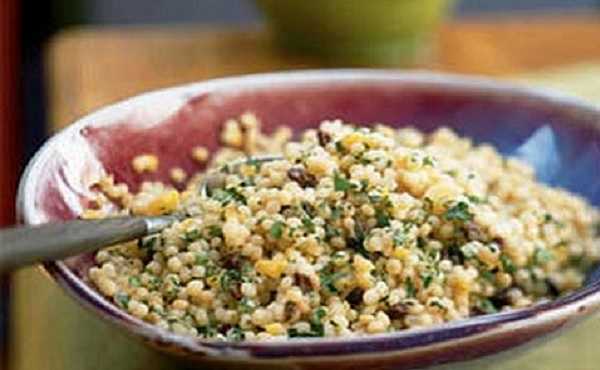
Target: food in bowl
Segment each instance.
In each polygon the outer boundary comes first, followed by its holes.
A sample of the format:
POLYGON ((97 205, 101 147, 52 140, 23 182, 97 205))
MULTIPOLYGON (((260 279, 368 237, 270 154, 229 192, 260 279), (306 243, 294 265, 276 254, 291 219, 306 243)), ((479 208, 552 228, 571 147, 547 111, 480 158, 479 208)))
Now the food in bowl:
MULTIPOLYGON (((88 271, 91 282, 101 293, 135 317, 180 334, 224 340, 274 340, 302 337, 349 337, 417 328, 528 306, 571 292, 582 285, 587 270, 600 258, 596 228, 600 213, 578 196, 537 182, 532 168, 516 159, 502 157, 490 144, 477 145, 444 127, 428 135, 413 128, 396 129, 380 124, 368 128, 337 121, 324 121, 319 128, 304 131, 299 142, 291 141, 291 130, 283 127, 270 136, 262 132, 257 118, 247 113, 238 120, 226 121, 221 136, 224 147, 211 157, 206 148, 196 147, 190 155, 202 164, 210 159, 209 168, 228 174, 224 185, 203 196, 198 187, 206 173, 188 174, 178 168, 171 169, 172 184, 146 182, 132 195, 124 184, 116 184, 110 175, 95 185, 98 194, 82 217, 95 218, 121 214, 153 215, 183 211, 189 217, 159 234, 98 251, 95 266, 88 271), (254 155, 281 153, 284 159, 266 163, 253 160, 254 155), (226 164, 239 157, 250 157, 237 171, 231 171, 226 164), (177 189, 192 175, 185 190, 177 189)), ((131 163, 141 176, 158 169, 161 160, 151 153, 140 153, 131 163)))

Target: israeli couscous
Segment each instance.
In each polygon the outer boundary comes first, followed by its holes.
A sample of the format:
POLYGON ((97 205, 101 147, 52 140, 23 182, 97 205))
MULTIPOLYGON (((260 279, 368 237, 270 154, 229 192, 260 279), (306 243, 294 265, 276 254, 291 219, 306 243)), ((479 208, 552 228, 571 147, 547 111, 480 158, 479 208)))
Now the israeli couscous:
MULTIPOLYGON (((249 160, 236 172, 227 174, 225 185, 204 196, 197 189, 204 174, 189 174, 177 167, 169 172, 173 184, 145 183, 135 195, 108 176, 95 186, 99 190, 94 209, 87 210, 82 217, 96 218, 117 214, 155 215, 180 211, 190 216, 158 235, 104 249, 96 254, 96 266, 89 270, 90 281, 102 294, 135 317, 175 333, 224 340, 277 340, 298 337, 358 336, 416 328, 523 307, 564 294, 581 286, 587 269, 600 258, 599 243, 595 228, 599 213, 578 196, 536 182, 534 170, 522 162, 501 156, 491 145, 475 145, 444 127, 428 135, 411 128, 394 129, 380 124, 367 129, 335 121, 323 122, 318 129, 305 130, 299 142, 291 142, 291 129, 281 128, 270 136, 262 133, 257 118, 249 113, 226 123, 222 132, 223 149, 215 154, 198 145, 189 155, 200 163, 211 162, 210 168, 225 172, 231 159, 268 153, 281 153, 284 159, 266 163, 249 160), (173 185, 189 180, 187 191, 177 191, 173 185)), ((159 157, 142 152, 131 164, 142 175, 159 167, 159 157)))

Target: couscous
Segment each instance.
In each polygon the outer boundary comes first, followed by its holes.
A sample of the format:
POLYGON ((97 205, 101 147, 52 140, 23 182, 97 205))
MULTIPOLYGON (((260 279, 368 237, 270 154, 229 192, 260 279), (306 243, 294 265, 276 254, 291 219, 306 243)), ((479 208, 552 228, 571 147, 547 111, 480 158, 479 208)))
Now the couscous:
MULTIPOLYGON (((283 127, 270 136, 261 132, 257 118, 250 114, 225 123, 221 136, 224 148, 214 154, 199 145, 189 155, 199 162, 211 162, 210 168, 227 174, 225 184, 204 196, 197 190, 203 174, 190 175, 188 190, 178 192, 174 186, 186 180, 189 175, 179 168, 171 169, 172 184, 145 183, 135 195, 109 177, 97 183, 98 197, 82 217, 95 218, 119 214, 154 215, 183 211, 189 217, 159 234, 99 251, 88 279, 103 295, 137 318, 179 334, 224 340, 278 340, 297 337, 359 336, 421 327, 528 306, 580 288, 587 270, 600 258, 599 242, 595 227, 599 213, 580 197, 536 182, 534 170, 521 161, 502 157, 491 145, 477 145, 444 127, 428 135, 412 128, 395 129, 381 124, 366 128, 335 121, 323 122, 318 129, 306 130, 298 142, 291 141, 291 130, 283 127), (234 173, 226 165, 231 159, 266 153, 281 153, 284 160, 262 163, 249 159, 234 173)), ((142 152, 131 165, 142 174, 156 169, 160 159, 142 152)))

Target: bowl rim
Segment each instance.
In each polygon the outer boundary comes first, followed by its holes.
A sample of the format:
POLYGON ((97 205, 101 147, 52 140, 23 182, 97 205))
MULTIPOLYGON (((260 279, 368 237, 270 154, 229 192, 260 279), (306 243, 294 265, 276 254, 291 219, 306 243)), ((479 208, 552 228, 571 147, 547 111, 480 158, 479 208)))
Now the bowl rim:
MULTIPOLYGON (((582 316, 600 308, 600 281, 590 284, 563 298, 521 309, 441 324, 428 328, 356 337, 299 339, 290 341, 257 342, 251 341, 237 343, 198 339, 175 334, 132 317, 111 303, 69 269, 63 261, 53 261, 42 264, 42 269, 77 301, 103 318, 151 342, 175 345, 185 352, 210 356, 239 358, 258 357, 264 359, 273 359, 291 356, 317 358, 324 356, 364 356, 438 346, 453 340, 481 339, 488 334, 507 332, 526 326, 544 325, 561 319, 582 316), (382 349, 380 343, 394 342, 382 349)), ((20 222, 31 225, 44 222, 36 208, 35 199, 39 176, 50 157, 52 149, 78 135, 83 128, 91 124, 97 127, 114 122, 135 107, 143 106, 158 97, 178 97, 183 103, 193 96, 221 90, 238 92, 248 89, 270 88, 283 86, 292 87, 303 84, 363 82, 386 83, 410 83, 439 86, 495 94, 507 94, 513 97, 526 97, 541 100, 550 105, 556 105, 593 115, 600 120, 600 108, 573 95, 547 88, 533 87, 502 81, 493 78, 416 70, 408 71, 364 69, 327 69, 323 70, 305 70, 252 74, 214 79, 155 90, 137 95, 105 106, 81 117, 72 124, 55 134, 43 144, 27 165, 20 180, 17 198, 17 214, 20 222)))

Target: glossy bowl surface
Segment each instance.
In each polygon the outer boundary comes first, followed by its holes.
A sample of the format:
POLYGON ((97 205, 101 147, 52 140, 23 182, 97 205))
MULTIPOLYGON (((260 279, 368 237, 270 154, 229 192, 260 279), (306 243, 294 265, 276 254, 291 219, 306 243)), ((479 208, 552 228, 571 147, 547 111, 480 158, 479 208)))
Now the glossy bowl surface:
MULTIPOLYGON (((189 172, 201 170, 188 155, 192 147, 200 144, 217 149, 219 126, 227 119, 248 111, 256 113, 268 132, 280 124, 291 125, 296 132, 327 119, 340 118, 350 122, 367 123, 382 122, 396 126, 415 125, 425 130, 447 125, 479 142, 490 142, 508 154, 540 126, 549 125, 557 133, 559 154, 564 172, 555 182, 584 196, 598 206, 600 195, 597 187, 600 164, 599 138, 600 110, 573 98, 552 92, 513 86, 487 79, 420 72, 402 72, 362 70, 325 70, 255 75, 214 80, 151 92, 107 107, 81 119, 49 140, 32 160, 22 178, 18 200, 19 215, 22 222, 32 224, 75 218, 86 204, 90 191, 88 186, 106 171, 134 188, 145 180, 168 180, 168 169, 176 164, 189 172), (131 158, 141 153, 157 153, 161 159, 160 171, 150 176, 139 176, 130 169, 131 158)), ((85 272, 92 263, 92 253, 44 265, 51 277, 75 299, 99 317, 114 323, 117 327, 159 349, 195 363, 226 367, 245 366, 282 368, 341 369, 352 368, 409 369, 477 358, 515 348, 575 323, 600 307, 600 273, 592 274, 585 287, 575 293, 555 301, 520 310, 486 316, 424 329, 347 339, 313 339, 271 343, 226 343, 196 340, 163 331, 128 315, 109 302, 88 285, 85 272)))

